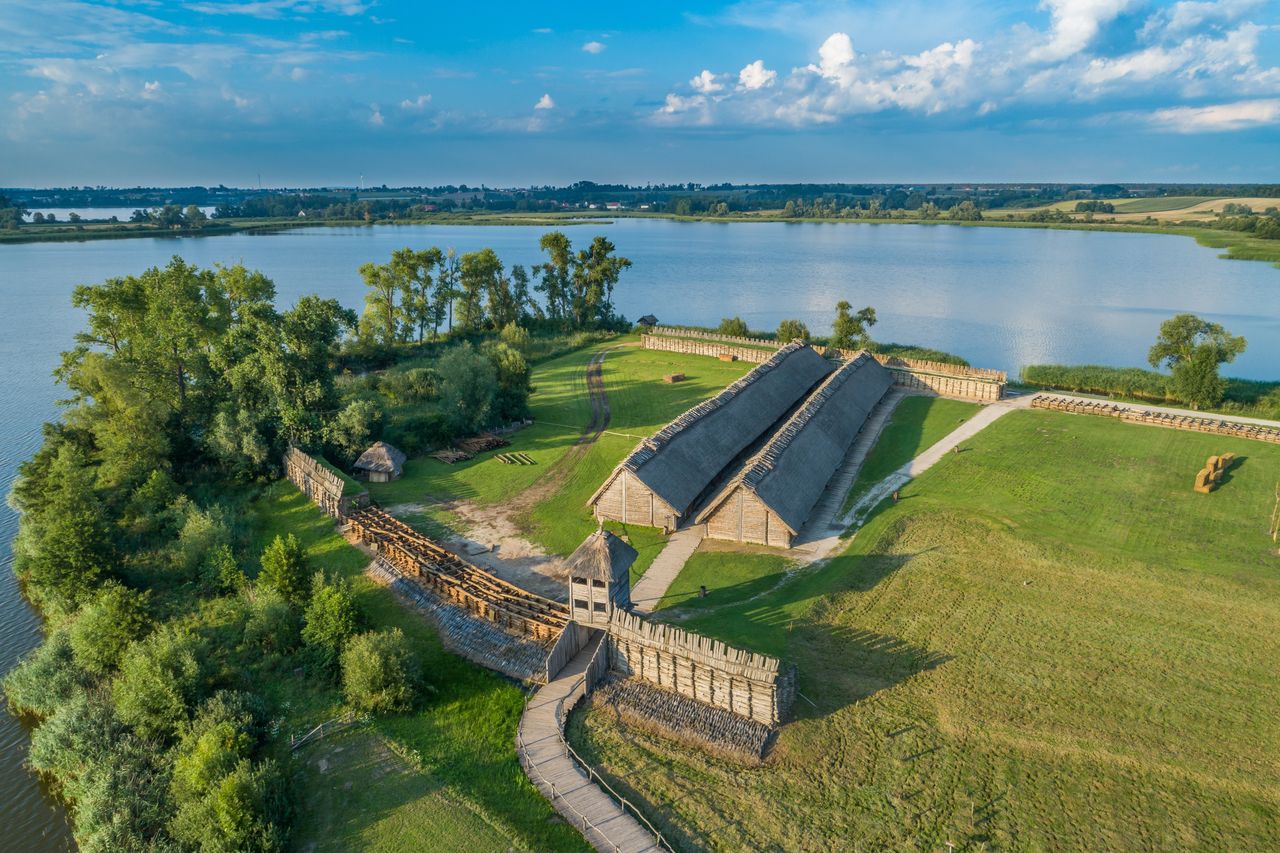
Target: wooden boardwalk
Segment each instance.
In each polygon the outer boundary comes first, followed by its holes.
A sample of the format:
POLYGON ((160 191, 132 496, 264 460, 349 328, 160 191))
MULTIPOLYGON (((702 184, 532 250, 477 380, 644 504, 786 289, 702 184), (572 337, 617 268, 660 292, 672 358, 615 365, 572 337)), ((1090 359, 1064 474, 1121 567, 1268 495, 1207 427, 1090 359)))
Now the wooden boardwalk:
POLYGON ((568 822, 577 827, 597 850, 626 853, 662 850, 657 837, 595 783, 570 754, 563 737, 563 726, 568 713, 585 692, 585 676, 588 665, 604 637, 603 632, 596 632, 595 636, 551 681, 536 692, 526 707, 518 726, 517 749, 521 762, 530 779, 568 822))

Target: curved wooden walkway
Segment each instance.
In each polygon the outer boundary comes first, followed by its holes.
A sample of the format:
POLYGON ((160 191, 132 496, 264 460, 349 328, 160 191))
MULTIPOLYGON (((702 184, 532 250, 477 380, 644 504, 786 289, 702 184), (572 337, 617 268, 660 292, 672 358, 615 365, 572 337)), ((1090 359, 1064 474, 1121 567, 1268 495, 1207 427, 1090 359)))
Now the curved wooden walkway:
POLYGON ((598 632, 552 681, 536 692, 525 708, 517 731, 517 751, 527 775, 562 816, 578 829, 597 850, 625 853, 662 850, 657 837, 623 809, 621 805, 602 790, 570 755, 563 736, 563 727, 569 711, 585 693, 585 675, 593 655, 605 636, 598 632))

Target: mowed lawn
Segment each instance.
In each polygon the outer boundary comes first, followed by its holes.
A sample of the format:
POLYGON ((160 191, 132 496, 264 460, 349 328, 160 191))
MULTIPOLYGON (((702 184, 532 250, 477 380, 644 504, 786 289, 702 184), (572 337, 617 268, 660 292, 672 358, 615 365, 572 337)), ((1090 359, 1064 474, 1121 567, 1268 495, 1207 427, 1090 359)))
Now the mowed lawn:
POLYGON ((924 396, 909 396, 900 401, 863 464, 846 498, 844 506, 848 510, 866 491, 957 428, 981 409, 979 404, 958 400, 924 396))
POLYGON ((279 759, 292 769, 292 798, 297 807, 294 844, 298 849, 349 850, 463 849, 478 850, 581 850, 587 847, 577 831, 562 821, 526 778, 516 758, 514 739, 525 696, 516 684, 445 651, 432 625, 362 573, 369 557, 344 541, 328 518, 287 481, 279 481, 253 504, 255 547, 262 547, 277 534, 295 533, 306 548, 312 567, 350 579, 370 629, 403 629, 423 665, 427 687, 419 706, 411 713, 378 717, 367 727, 289 753, 287 734, 303 732, 344 712, 339 687, 289 672, 256 686, 282 712, 279 759), (390 749, 395 743, 409 762, 390 749))
MULTIPOLYGON (((753 365, 743 362, 725 363, 709 357, 645 350, 625 338, 557 358, 534 368, 532 380, 535 389, 530 401, 535 425, 511 436, 512 445, 501 452, 525 452, 539 463, 531 466, 503 465, 488 452, 462 464, 448 465, 426 457, 408 461, 403 478, 390 484, 369 484, 372 497, 383 505, 427 502, 440 499, 461 498, 488 505, 510 502, 527 489, 543 487, 542 479, 550 477, 555 486, 524 514, 514 519, 525 534, 551 553, 568 554, 596 527, 585 502, 638 441, 745 374, 753 365), (602 349, 610 349, 603 363, 602 376, 611 411, 609 430, 580 458, 564 459, 592 417, 584 374, 589 360, 602 349), (671 384, 662 382, 663 375, 684 372, 686 380, 671 384)), ((637 579, 665 544, 665 538, 655 529, 610 525, 614 530, 625 531, 641 555, 632 571, 637 579)))
POLYGON ((1280 470, 1280 447, 1065 414, 1025 411, 1007 415, 904 489, 899 505, 884 504, 839 558, 747 603, 706 608, 686 624, 734 643, 780 655, 799 665, 801 697, 766 766, 744 769, 618 724, 607 710, 576 719, 572 736, 682 847, 726 849, 945 849, 1087 850, 1280 849, 1280 630, 1280 561, 1266 532, 1280 470), (1193 494, 1192 477, 1208 455, 1228 451, 1243 459, 1217 493, 1193 494))

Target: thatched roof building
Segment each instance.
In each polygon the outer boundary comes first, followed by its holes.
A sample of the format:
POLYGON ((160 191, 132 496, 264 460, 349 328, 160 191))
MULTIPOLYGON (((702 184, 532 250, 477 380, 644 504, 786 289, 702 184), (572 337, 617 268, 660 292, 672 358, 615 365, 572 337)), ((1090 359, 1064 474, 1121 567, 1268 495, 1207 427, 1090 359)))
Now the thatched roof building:
POLYGON ((650 328, 658 324, 658 320, 653 314, 646 314, 636 321, 638 325, 650 328))
POLYGON ((566 561, 570 592, 570 616, 581 625, 587 625, 607 622, 610 610, 627 610, 630 606, 630 569, 638 555, 636 550, 617 536, 602 527, 585 539, 566 561))
POLYGON ((374 482, 386 482, 400 477, 403 465, 407 457, 402 451, 383 441, 377 441, 358 458, 354 465, 356 476, 374 482))
POLYGON ((802 529, 831 476, 835 473, 870 413, 893 383, 892 374, 870 355, 864 353, 846 363, 827 378, 698 514, 697 522, 707 524, 710 537, 790 548, 795 535, 802 529))
POLYGON ((792 342, 716 396, 693 407, 652 436, 644 440, 623 460, 588 502, 598 518, 673 529, 727 466, 807 395, 812 388, 835 368, 806 344, 792 342))

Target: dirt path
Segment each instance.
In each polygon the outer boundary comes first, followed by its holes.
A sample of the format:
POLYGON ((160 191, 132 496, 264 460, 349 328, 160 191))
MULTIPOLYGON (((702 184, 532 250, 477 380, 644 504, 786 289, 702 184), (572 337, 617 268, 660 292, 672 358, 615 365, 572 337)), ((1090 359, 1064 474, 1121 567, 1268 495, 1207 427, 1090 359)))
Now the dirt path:
POLYGON ((591 418, 569 450, 558 460, 532 485, 504 506, 511 517, 517 517, 532 510, 535 506, 553 494, 567 480, 577 463, 607 429, 611 421, 611 410, 602 375, 603 363, 608 353, 619 348, 615 346, 598 351, 587 363, 585 375, 591 413, 591 418))

